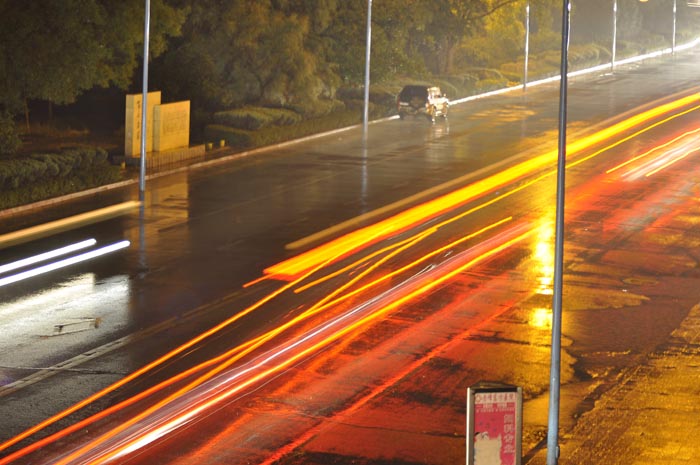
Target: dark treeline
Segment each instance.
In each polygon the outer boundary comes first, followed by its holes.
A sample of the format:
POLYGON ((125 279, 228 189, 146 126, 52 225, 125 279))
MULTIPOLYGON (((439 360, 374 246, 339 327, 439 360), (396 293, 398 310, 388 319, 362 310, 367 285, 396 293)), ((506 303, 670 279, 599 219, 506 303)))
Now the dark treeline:
MULTIPOLYGON (((362 87, 364 76, 367 0, 151 0, 150 88, 162 90, 165 100, 191 99, 194 120, 206 124, 213 113, 248 106, 264 106, 291 109, 307 118, 337 109, 342 96, 362 87)), ((50 119, 54 107, 73 106, 103 88, 122 97, 125 92, 140 92, 144 9, 144 0, 0 0, 0 154, 16 151, 14 125, 30 124, 30 109, 42 105, 50 119)), ((561 0, 375 0, 372 12, 371 84, 392 89, 408 80, 438 80, 454 95, 480 90, 478 86, 507 85, 522 79, 526 3, 531 7, 531 77, 556 72, 560 42, 561 0)), ((670 43, 673 0, 618 0, 618 57, 670 43)), ((572 2, 572 47, 581 47, 578 53, 596 61, 610 58, 613 0, 585 0, 572 2)), ((677 37, 692 32, 698 17, 679 0, 677 37)))

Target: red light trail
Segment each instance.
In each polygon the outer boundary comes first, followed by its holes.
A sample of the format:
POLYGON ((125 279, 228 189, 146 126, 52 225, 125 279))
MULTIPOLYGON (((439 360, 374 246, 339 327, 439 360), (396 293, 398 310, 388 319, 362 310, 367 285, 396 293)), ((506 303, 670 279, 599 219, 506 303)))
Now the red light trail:
MULTIPOLYGON (((412 270, 426 261, 510 222, 512 218, 506 218, 430 252, 392 271, 371 279, 371 274, 380 272, 380 267, 434 234, 440 228, 517 192, 555 173, 550 170, 464 212, 457 214, 407 238, 376 250, 332 272, 315 277, 330 265, 351 257, 354 253, 423 224, 472 201, 549 167, 557 157, 553 150, 429 202, 419 205, 369 227, 360 229, 265 270, 267 277, 287 281, 280 288, 211 329, 85 400, 0 445, 0 451, 5 450, 80 409, 200 343, 286 292, 300 293, 344 274, 354 275, 295 318, 267 332, 113 407, 0 459, 0 465, 8 464, 143 399, 200 373, 197 378, 119 426, 73 451, 55 463, 105 463, 129 453, 190 421, 203 411, 242 393, 246 389, 279 372, 362 326, 370 324, 389 312, 451 279, 468 268, 479 264, 531 236, 535 230, 526 223, 519 223, 467 250, 417 272, 412 270), (395 277, 411 272, 411 276, 392 288, 349 310, 340 310, 309 330, 296 335, 248 361, 243 359, 301 323, 395 277)), ((697 102, 698 93, 648 111, 574 142, 568 148, 570 157, 644 123, 697 102)), ((642 133, 698 108, 694 106, 650 125, 594 153, 571 161, 569 167, 586 161, 642 133)), ((661 169, 698 150, 691 149, 656 168, 661 169)), ((607 171, 612 172, 636 159, 607 171)))

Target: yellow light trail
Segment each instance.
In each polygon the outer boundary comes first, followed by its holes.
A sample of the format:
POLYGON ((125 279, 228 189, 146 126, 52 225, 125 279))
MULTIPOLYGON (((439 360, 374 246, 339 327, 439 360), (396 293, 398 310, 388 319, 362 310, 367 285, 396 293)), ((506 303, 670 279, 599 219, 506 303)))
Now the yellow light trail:
MULTIPOLYGON (((456 207, 550 165, 556 160, 558 150, 553 150, 469 185, 433 200, 412 208, 369 226, 354 231, 334 240, 265 269, 265 274, 271 278, 286 280, 292 279, 320 261, 325 261, 328 256, 343 257, 355 251, 366 247, 380 240, 422 223, 456 207)), ((650 120, 688 105, 697 103, 700 94, 693 94, 644 112, 567 145, 567 156, 571 156, 650 120)), ((670 118, 674 118, 699 108, 696 106, 670 118)), ((583 159, 579 163, 599 154, 599 152, 583 159)), ((669 118, 652 126, 666 122, 669 118)), ((622 142, 608 146, 608 149, 622 142)))
MULTIPOLYGON (((74 412, 159 365, 251 312, 281 293, 293 287, 328 264, 340 259, 356 249, 331 248, 324 252, 325 257, 329 257, 319 263, 317 256, 296 273, 306 271, 304 274, 240 313, 227 320, 182 346, 172 351, 128 376, 122 380, 68 409, 0 445, 0 451, 4 450, 49 425, 74 412), (338 255, 328 255, 328 250, 335 250, 338 255), (315 268, 308 269, 309 263, 316 263, 315 268)), ((643 113, 584 139, 587 143, 575 143, 571 145, 570 155, 589 146, 659 115, 697 100, 699 93, 643 113)), ((531 161, 523 163, 506 171, 503 179, 516 179, 529 173, 537 167, 546 165, 545 161, 554 158, 556 152, 550 152, 531 161)), ((462 190, 470 190, 475 195, 486 192, 482 188, 500 187, 505 181, 498 183, 493 183, 493 178, 499 178, 499 174, 489 178, 492 183, 477 183, 462 190), (474 189, 475 185, 481 186, 482 190, 474 189)), ((521 190, 525 186, 520 186, 512 191, 471 210, 472 212, 505 197, 513 192, 521 190)), ((422 209, 412 209, 414 218, 416 211, 423 211, 431 218, 437 215, 431 207, 424 205, 422 209)), ((463 197, 448 195, 440 199, 447 199, 446 205, 450 205, 450 200, 457 202, 456 206, 464 202, 463 197)), ((383 235, 370 236, 375 243, 383 235)), ((366 236, 362 243, 362 248, 368 244, 366 236)), ((553 171, 537 178, 539 180, 553 173, 553 171)), ((404 229, 410 227, 413 223, 405 223, 404 229)), ((390 234, 395 234, 398 229, 392 229, 390 234)), ((1 460, 0 464, 9 463, 1 460)), ((529 181, 526 185, 533 184, 529 181)), ((603 152, 599 151, 596 155, 603 152)))

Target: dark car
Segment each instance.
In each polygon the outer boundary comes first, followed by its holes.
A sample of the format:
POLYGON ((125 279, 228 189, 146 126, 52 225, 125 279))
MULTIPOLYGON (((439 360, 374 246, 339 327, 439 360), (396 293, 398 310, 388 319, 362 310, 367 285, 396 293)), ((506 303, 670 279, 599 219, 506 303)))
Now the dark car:
POLYGON ((424 116, 434 123, 436 116, 447 117, 449 102, 447 96, 442 93, 439 87, 422 85, 407 85, 402 89, 397 98, 397 110, 400 118, 403 119, 408 115, 415 116, 424 116))

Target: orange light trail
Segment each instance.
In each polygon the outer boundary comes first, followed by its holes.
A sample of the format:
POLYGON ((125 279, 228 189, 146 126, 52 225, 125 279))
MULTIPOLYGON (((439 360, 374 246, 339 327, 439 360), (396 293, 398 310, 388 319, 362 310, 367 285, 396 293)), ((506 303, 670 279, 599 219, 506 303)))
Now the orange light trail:
MULTIPOLYGON (((418 260, 409 265, 374 282, 364 286, 360 289, 343 297, 323 305, 328 300, 353 283, 347 283, 332 294, 323 299, 301 315, 294 319, 252 340, 238 346, 217 357, 192 368, 177 376, 147 390, 125 401, 28 446, 23 449, 0 460, 0 465, 4 465, 26 455, 92 423, 151 395, 205 368, 230 358, 228 365, 236 361, 289 328, 327 308, 338 303, 404 271, 445 249, 452 247, 468 239, 473 238, 511 219, 507 218, 488 226, 418 260)), ((88 403, 123 385, 141 373, 135 372, 128 381, 126 378, 56 416, 51 418, 7 442, 7 448, 64 417, 78 410, 88 403)), ((414 244, 433 232, 432 229, 406 241, 407 246, 398 248, 397 253, 414 244)), ((215 375, 220 369, 207 376, 200 378, 178 393, 183 393, 215 375)), ((230 323, 243 316, 239 314, 226 321, 230 323)), ((367 272, 377 268, 380 264, 375 264, 367 272)), ((180 347, 187 348, 193 345, 188 343, 180 347)), ((285 286, 285 290, 291 287, 297 282, 285 286)), ((259 306, 255 304, 247 309, 251 310, 259 306)), ((206 335, 214 334, 211 329, 206 335)), ((263 299, 262 304, 270 299, 263 299)), ((170 353, 175 355, 177 349, 170 353)), ((223 328, 224 322, 219 329, 223 328)), ((197 338, 197 342, 202 339, 197 338)))
MULTIPOLYGON (((363 257, 359 260, 349 264, 334 272, 325 275, 317 279, 295 289, 294 293, 300 293, 342 274, 371 261, 372 259, 385 253, 389 250, 397 248, 409 243, 413 244, 416 240, 415 236, 414 236, 381 249, 363 257)), ((432 228, 420 236, 426 236, 435 232, 436 228, 432 228)))
MULTIPOLYGON (((507 184, 513 182, 553 163, 557 156, 557 151, 553 150, 433 200, 412 208, 369 226, 354 231, 334 240, 265 269, 265 274, 270 278, 285 280, 292 279, 320 261, 324 261, 330 256, 342 258, 357 250, 364 248, 380 240, 422 223, 507 184)), ((691 95, 646 111, 567 145, 567 156, 573 155, 659 116, 697 102, 700 94, 691 95)), ((696 106, 670 118, 674 118, 699 108, 696 106)), ((668 120, 651 125, 647 130, 668 120)), ((598 154, 596 153, 578 162, 584 161, 598 154)), ((606 148, 606 150, 618 144, 616 143, 606 148)), ((623 139, 627 140, 633 136, 623 139)))
MULTIPOLYGON (((10 447, 64 418, 123 386, 197 344, 255 310, 278 295, 291 288, 307 277, 305 275, 296 280, 286 284, 244 310, 169 352, 118 381, 68 408, 28 429, 16 436, 0 444, 0 452, 10 447)), ((0 465, 7 463, 4 459, 0 459, 0 465)), ((318 269, 324 267, 325 263, 318 264, 318 269)), ((308 276, 318 270, 314 269, 309 271, 308 276)))
MULTIPOLYGON (((180 375, 177 380, 164 382, 135 399, 116 406, 103 415, 96 416, 82 422, 77 426, 62 434, 61 437, 118 410, 160 390, 189 375, 228 358, 230 358, 215 369, 199 378, 158 404, 141 413, 130 421, 122 424, 118 429, 111 432, 109 437, 104 437, 101 441, 106 441, 120 432, 190 391, 230 366, 244 356, 289 328, 317 313, 379 283, 415 266, 425 260, 465 241, 480 235, 512 219, 506 218, 426 255, 399 270, 364 286, 358 291, 337 299, 326 305, 324 303, 352 283, 346 284, 339 289, 322 300, 301 315, 273 330, 255 339, 228 351, 212 360, 203 363, 187 371, 185 375, 180 375)), ((406 248, 412 246, 434 231, 429 231, 421 234, 390 255, 387 259, 406 248)), ((371 267, 366 273, 378 267, 386 260, 382 260, 371 267)), ((59 437, 51 437, 51 442, 59 437)), ((71 459, 66 457, 67 463, 71 459)))
MULTIPOLYGON (((408 210, 406 215, 400 214, 376 224, 377 228, 369 227, 356 231, 331 242, 329 247, 322 246, 305 253, 298 262, 293 262, 297 257, 266 269, 267 277, 296 278, 246 309, 131 374, 121 380, 0 445, 0 451, 4 450, 120 387, 184 351, 258 308, 278 295, 295 286, 325 266, 392 234, 400 232, 434 217, 465 202, 527 175, 556 158, 556 152, 552 151, 447 195, 433 201, 408 210), (345 238, 357 233, 354 241, 347 242, 345 238), (364 235, 369 228, 371 235, 364 235), (349 249, 346 244, 353 244, 349 249), (287 266, 291 261, 294 266, 287 266)), ((645 112, 567 146, 570 155, 660 115, 697 101, 699 93, 687 97, 645 112)), ((519 186, 513 190, 469 211, 472 212, 524 188, 519 186)), ((323 306, 323 308, 356 294, 358 290, 323 306)), ((585 158, 586 160, 618 144, 614 144, 585 158)), ((266 340, 267 334, 250 342, 252 344, 266 340)), ((555 172, 555 170, 537 178, 539 180, 555 172)), ((187 373, 191 374, 204 367, 200 366, 187 373)), ((0 459, 0 464, 10 463, 6 459, 0 459)), ((675 115, 663 121, 667 121, 681 115, 675 115)), ((233 350, 241 350, 242 345, 233 350)), ((683 114, 698 108, 694 107, 683 114)), ((662 123, 656 123, 647 129, 662 123)))
MULTIPOLYGON (((161 424, 144 435, 129 439, 105 453, 101 453, 88 462, 92 465, 103 464, 129 453, 157 439, 163 435, 186 423, 195 416, 260 381, 285 369, 309 355, 316 352, 345 335, 371 322, 417 297, 422 295, 456 276, 471 267, 518 243, 531 235, 534 231, 528 230, 509 239, 460 265, 448 272, 434 277, 430 274, 421 278, 422 283, 415 289, 391 301, 350 324, 341 327, 319 341, 300 351, 292 354, 287 358, 251 377, 201 402, 193 408, 178 415, 161 424)), ((83 454, 97 447, 105 441, 113 437, 116 433, 110 432, 75 451, 68 456, 55 463, 55 465, 66 465, 83 454)), ((263 368, 267 362, 277 356, 273 354, 257 364, 263 368)), ((134 424, 143 418, 141 413, 137 418, 130 420, 128 424, 134 424)), ((173 400, 169 398, 161 402, 161 405, 173 400)), ((519 228, 513 228, 513 232, 523 228, 522 224, 519 228)), ((342 321, 344 315, 334 321, 342 321)), ((120 424, 119 432, 124 429, 120 424)), ((325 327, 331 327, 329 322, 325 327)), ((315 330, 312 335, 318 334, 315 330)))

